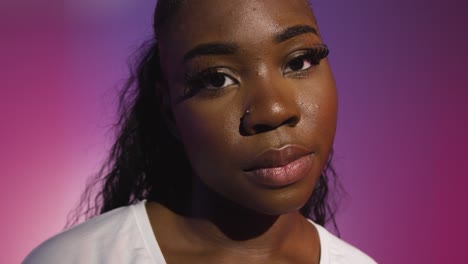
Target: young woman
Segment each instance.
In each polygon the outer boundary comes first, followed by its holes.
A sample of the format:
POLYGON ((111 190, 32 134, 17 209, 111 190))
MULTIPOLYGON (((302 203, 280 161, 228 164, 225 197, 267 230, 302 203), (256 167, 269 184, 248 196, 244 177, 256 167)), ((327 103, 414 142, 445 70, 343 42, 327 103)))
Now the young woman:
POLYGON ((155 11, 154 38, 142 56, 136 72, 122 93, 121 107, 120 134, 111 153, 106 172, 102 176, 103 187, 96 197, 97 207, 87 211, 99 215, 46 241, 26 257, 25 263, 320 263, 375 263, 371 258, 326 231, 322 226, 333 216, 327 204, 327 175, 336 125, 337 98, 334 80, 327 60, 328 48, 322 41, 315 19, 306 0, 228 0, 159 0, 155 11))

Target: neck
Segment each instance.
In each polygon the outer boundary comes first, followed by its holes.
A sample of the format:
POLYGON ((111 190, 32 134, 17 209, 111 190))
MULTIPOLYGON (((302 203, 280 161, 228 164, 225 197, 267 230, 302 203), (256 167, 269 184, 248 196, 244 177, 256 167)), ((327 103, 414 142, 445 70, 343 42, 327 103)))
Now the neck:
POLYGON ((282 248, 293 236, 298 234, 300 223, 303 223, 303 217, 297 212, 288 213, 283 215, 270 215, 262 214, 240 206, 228 200, 214 192, 201 182, 197 180, 194 184, 191 199, 184 216, 183 227, 190 236, 197 241, 218 247, 233 250, 238 249, 245 254, 251 254, 255 251, 265 253, 274 252, 282 248))

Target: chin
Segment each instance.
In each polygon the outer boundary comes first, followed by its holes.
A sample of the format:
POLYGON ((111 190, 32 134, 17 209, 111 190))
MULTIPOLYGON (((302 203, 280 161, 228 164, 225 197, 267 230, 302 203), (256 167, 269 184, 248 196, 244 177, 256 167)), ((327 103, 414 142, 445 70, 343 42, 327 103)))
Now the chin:
POLYGON ((312 193, 312 189, 311 191, 298 192, 297 190, 271 190, 269 191, 274 192, 264 196, 258 197, 254 197, 248 201, 243 201, 242 205, 243 204, 248 208, 259 213, 267 215, 276 216, 296 212, 298 211, 306 204, 312 193))

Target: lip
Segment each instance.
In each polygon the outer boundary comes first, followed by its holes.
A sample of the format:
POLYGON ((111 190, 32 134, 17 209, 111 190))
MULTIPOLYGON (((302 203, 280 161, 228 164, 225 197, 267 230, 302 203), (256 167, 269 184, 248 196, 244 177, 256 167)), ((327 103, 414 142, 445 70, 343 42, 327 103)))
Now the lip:
POLYGON ((250 180, 258 184, 270 187, 280 187, 292 184, 299 181, 307 176, 313 164, 313 152, 302 146, 290 145, 282 147, 269 149, 260 153, 253 161, 252 165, 246 170, 247 176, 250 180))

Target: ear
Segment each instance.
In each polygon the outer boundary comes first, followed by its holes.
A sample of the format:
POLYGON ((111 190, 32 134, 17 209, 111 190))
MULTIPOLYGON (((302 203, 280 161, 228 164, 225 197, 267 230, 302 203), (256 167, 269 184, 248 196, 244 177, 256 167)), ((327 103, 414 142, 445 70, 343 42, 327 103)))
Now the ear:
POLYGON ((158 81, 155 85, 156 96, 160 98, 160 108, 159 110, 163 119, 163 121, 167 128, 170 134, 174 136, 175 139, 179 140, 180 137, 175 120, 172 109, 172 105, 170 93, 168 85, 164 82, 158 81))

